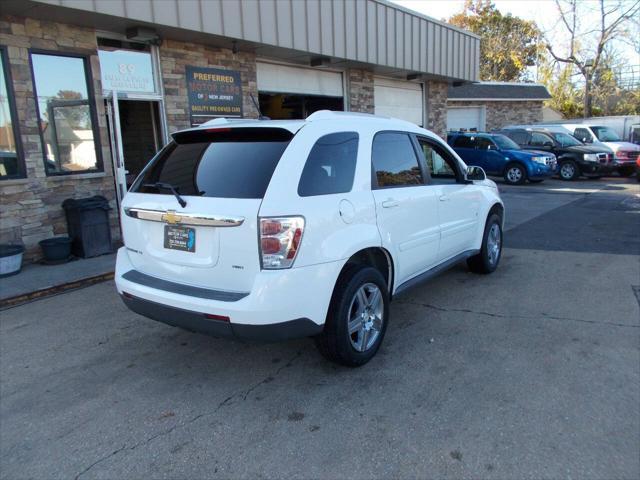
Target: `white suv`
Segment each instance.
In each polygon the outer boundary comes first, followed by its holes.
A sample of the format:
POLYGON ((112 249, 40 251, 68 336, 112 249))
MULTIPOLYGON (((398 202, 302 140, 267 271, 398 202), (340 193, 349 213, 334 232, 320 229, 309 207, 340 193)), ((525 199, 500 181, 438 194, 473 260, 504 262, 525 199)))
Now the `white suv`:
POLYGON ((501 255, 504 208, 496 186, 479 168, 465 166, 453 150, 435 134, 404 121, 361 114, 320 111, 303 121, 213 120, 200 127, 175 133, 172 141, 152 159, 124 198, 122 209, 123 248, 117 253, 116 286, 128 308, 147 317, 192 331, 257 340, 276 340, 313 335, 322 353, 331 360, 350 366, 362 365, 377 353, 389 321, 390 298, 465 259, 473 272, 488 273, 496 269, 501 255))

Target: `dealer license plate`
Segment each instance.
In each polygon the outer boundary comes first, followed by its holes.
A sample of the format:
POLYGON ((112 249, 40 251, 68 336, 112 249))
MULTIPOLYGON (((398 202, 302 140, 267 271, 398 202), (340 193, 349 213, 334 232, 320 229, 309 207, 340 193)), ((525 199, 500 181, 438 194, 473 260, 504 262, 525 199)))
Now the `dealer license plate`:
POLYGON ((184 251, 189 252, 195 252, 195 236, 196 232, 194 228, 165 225, 164 230, 164 248, 184 251))

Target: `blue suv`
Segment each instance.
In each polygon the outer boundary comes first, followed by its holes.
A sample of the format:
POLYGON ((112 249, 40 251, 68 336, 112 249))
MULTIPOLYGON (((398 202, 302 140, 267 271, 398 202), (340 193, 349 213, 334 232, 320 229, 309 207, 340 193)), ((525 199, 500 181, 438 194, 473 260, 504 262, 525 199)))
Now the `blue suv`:
POLYGON ((458 155, 469 165, 482 167, 488 175, 503 176, 506 183, 511 184, 523 184, 527 179, 534 184, 552 176, 556 172, 557 162, 555 155, 549 152, 530 150, 524 150, 512 140, 503 134, 471 133, 449 133, 447 140, 458 155))

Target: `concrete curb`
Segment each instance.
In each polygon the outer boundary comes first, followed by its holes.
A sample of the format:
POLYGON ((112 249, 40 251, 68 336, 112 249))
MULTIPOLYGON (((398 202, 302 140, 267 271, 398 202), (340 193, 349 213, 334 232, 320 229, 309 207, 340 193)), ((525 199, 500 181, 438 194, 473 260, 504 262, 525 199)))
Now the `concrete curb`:
POLYGON ((28 293, 7 298, 0 300, 0 310, 13 307, 36 300, 45 298, 72 290, 75 290, 114 279, 114 272, 109 272, 97 275, 66 283, 33 291, 28 293))

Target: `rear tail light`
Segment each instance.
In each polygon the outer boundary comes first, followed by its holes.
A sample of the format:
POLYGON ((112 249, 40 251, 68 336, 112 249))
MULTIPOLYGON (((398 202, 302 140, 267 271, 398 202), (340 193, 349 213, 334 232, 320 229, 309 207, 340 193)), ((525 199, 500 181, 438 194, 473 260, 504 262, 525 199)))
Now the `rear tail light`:
POLYGON ((259 218, 260 228, 260 250, 262 266, 263 269, 279 269, 290 268, 293 264, 297 255, 304 231, 304 218, 299 216, 291 216, 293 217, 259 218))

